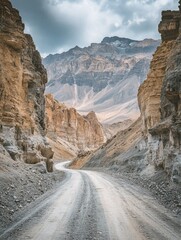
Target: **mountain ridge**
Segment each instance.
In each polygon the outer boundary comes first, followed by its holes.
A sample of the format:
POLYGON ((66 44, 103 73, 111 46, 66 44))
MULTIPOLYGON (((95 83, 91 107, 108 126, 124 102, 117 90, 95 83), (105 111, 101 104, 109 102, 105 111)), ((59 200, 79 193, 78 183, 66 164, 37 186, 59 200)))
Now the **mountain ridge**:
POLYGON ((159 42, 162 40, 158 39, 146 38, 142 40, 136 40, 124 37, 113 36, 111 37, 104 37, 102 41, 98 43, 91 43, 89 46, 85 47, 79 47, 77 44, 76 46, 71 48, 67 51, 64 51, 60 53, 50 54, 43 58, 44 63, 46 64, 49 58, 51 58, 53 56, 58 56, 63 55, 69 52, 76 50, 89 50, 92 45, 106 44, 113 43, 118 42, 116 41, 123 42, 124 42, 125 47, 127 45, 128 47, 130 43, 135 43, 139 45, 141 43, 148 43, 148 42, 152 43, 153 48, 154 47, 156 43, 156 47, 157 46, 157 42, 159 42))
POLYGON ((58 100, 65 103, 70 107, 76 108, 80 114, 86 114, 91 111, 95 111, 99 119, 103 123, 114 123, 118 117, 119 117, 119 120, 124 120, 129 118, 134 119, 139 115, 138 105, 136 100, 137 90, 139 86, 146 77, 153 51, 155 50, 160 41, 147 39, 141 41, 124 38, 115 37, 111 38, 108 37, 103 39, 101 43, 92 43, 89 47, 81 48, 77 46, 61 54, 50 55, 42 61, 47 69, 49 80, 46 87, 46 93, 51 93, 58 100), (133 107, 134 104, 134 110, 132 115, 130 111, 133 107), (119 105, 122 111, 119 111, 119 116, 118 115, 119 105), (135 103, 130 105, 129 102, 133 102, 135 103))

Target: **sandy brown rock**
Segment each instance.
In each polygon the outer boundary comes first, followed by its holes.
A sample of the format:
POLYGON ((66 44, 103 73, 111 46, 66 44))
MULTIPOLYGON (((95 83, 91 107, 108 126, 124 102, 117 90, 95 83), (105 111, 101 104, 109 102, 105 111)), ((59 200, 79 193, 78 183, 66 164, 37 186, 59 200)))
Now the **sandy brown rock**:
POLYGON ((163 79, 164 79, 167 66, 171 52, 175 47, 175 41, 178 36, 179 32, 179 27, 180 11, 162 11, 162 20, 159 25, 159 32, 161 33, 162 41, 161 45, 157 49, 154 55, 150 65, 150 70, 145 81, 141 85, 138 91, 138 98, 139 106, 141 111, 143 126, 143 130, 145 134, 148 134, 148 129, 151 128, 160 121, 161 113, 161 108, 160 104, 161 100, 161 91, 163 83, 163 79))
POLYGON ((13 9, 9 1, 1 0, 1 20, 0 39, 1 37, 0 48, 1 66, 0 70, 1 72, 0 87, 1 97, 0 101, 1 113, 1 123, 5 125, 15 126, 19 126, 23 129, 29 129, 29 131, 41 132, 44 128, 44 98, 43 96, 45 85, 47 81, 46 71, 42 64, 40 55, 36 49, 32 39, 30 35, 24 34, 24 26, 19 15, 17 10, 13 9))
POLYGON ((60 103, 54 99, 52 95, 48 94, 46 97, 46 107, 47 129, 47 136, 51 139, 55 141, 62 141, 62 145, 63 143, 67 143, 67 147, 73 147, 75 152, 83 151, 83 152, 95 149, 102 145, 105 141, 104 131, 101 125, 98 121, 96 116, 94 112, 90 112, 87 116, 82 116, 73 108, 67 108, 64 104, 60 103))
POLYGON ((146 81, 141 86, 139 90, 138 97, 143 125, 143 129, 144 135, 148 144, 148 152, 147 156, 149 161, 157 167, 164 169, 174 182, 181 182, 181 156, 180 152, 181 140, 181 106, 180 102, 181 90, 181 45, 181 11, 162 11, 162 20, 158 27, 162 37, 162 44, 157 50, 153 57, 149 74, 146 81))
POLYGON ((23 160, 28 163, 36 163, 48 157, 41 155, 41 147, 46 148, 48 145, 44 137, 45 133, 45 121, 44 123, 45 106, 44 91, 47 80, 47 76, 46 71, 41 62, 41 58, 39 53, 36 49, 32 39, 30 35, 24 34, 24 26, 17 10, 13 8, 10 2, 6 0, 1 0, 0 3, 0 78, 0 142, 9 153, 14 160, 23 160))
POLYGON ((51 159, 47 159, 46 163, 46 167, 48 172, 53 172, 53 160, 51 159))
POLYGON ((159 25, 158 28, 159 32, 160 32, 163 43, 165 41, 175 40, 178 37, 179 33, 178 29, 179 29, 180 16, 180 12, 178 11, 163 11, 162 14, 162 20, 159 25))
POLYGON ((143 126, 142 124, 143 131, 147 136, 148 132, 148 129, 152 127, 157 123, 159 122, 160 118, 160 102, 161 90, 162 86, 168 59, 170 53, 172 48, 173 48, 174 41, 169 41, 167 42, 163 42, 160 47, 158 47, 154 55, 150 65, 150 70, 148 74, 147 78, 140 87, 138 93, 138 99, 139 105, 141 112, 142 120, 143 126))
POLYGON ((77 150, 76 152, 75 147, 71 148, 70 144, 63 144, 66 143, 61 140, 63 139, 57 138, 56 141, 54 137, 53 140, 49 138, 47 138, 48 141, 54 153, 53 158, 56 162, 56 160, 61 161, 70 160, 74 159, 77 155, 77 150))

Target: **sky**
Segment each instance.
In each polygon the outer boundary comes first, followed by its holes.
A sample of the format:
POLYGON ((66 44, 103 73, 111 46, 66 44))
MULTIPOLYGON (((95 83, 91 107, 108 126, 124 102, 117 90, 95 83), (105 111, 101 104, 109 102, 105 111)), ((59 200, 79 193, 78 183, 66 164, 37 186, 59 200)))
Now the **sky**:
POLYGON ((10 0, 14 7, 18 9, 25 25, 25 32, 31 34, 38 49, 43 57, 49 54, 60 53, 76 46, 83 47, 90 45, 91 43, 100 42, 106 36, 110 37, 112 36, 125 37, 137 40, 140 40, 146 38, 152 38, 156 39, 160 38, 158 31, 158 24, 161 19, 161 10, 178 10, 178 0, 10 0))

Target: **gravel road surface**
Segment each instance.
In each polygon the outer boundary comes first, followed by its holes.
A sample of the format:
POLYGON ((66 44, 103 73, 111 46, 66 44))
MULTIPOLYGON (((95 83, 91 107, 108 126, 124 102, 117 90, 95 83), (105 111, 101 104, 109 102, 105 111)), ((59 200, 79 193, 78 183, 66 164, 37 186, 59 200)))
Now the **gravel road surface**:
POLYGON ((42 198, 38 199, 25 211, 13 221, 12 225, 7 227, 6 231, 0 234, 0 239, 21 240, 87 240, 92 240, 96 239, 105 240, 136 240, 149 239, 162 240, 166 239, 171 240, 181 240, 181 219, 175 216, 158 203, 151 195, 140 187, 131 185, 124 180, 117 179, 107 174, 94 171, 72 170, 63 167, 68 163, 57 163, 56 168, 66 172, 66 177, 64 181, 60 182, 60 186, 55 190, 48 193, 42 198))

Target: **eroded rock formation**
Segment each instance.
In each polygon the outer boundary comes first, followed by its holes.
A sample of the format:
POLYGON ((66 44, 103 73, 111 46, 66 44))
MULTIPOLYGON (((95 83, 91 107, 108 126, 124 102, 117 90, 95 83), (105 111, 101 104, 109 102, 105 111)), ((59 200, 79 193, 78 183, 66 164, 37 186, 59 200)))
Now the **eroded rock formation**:
POLYGON ((164 169, 171 177, 176 182, 181 182, 181 103, 180 99, 181 95, 181 11, 162 11, 162 20, 158 27, 162 37, 162 44, 157 50, 154 56, 151 64, 151 68, 146 81, 141 86, 139 90, 138 97, 142 118, 144 135, 148 142, 148 160, 156 166, 164 169))
POLYGON ((94 112, 90 112, 87 116, 82 116, 73 108, 68 108, 63 104, 54 99, 52 95, 49 93, 46 97, 46 108, 47 130, 47 136, 51 139, 55 141, 58 139, 62 142, 62 144, 66 142, 70 148, 74 149, 75 152, 83 152, 95 149, 99 147, 105 142, 105 138, 103 129, 101 125, 98 121, 96 116, 94 112))
MULTIPOLYGON (((41 58, 39 53, 36 49, 32 39, 30 35, 24 33, 24 26, 17 10, 12 7, 11 3, 7 0, 1 0, 0 3, 0 142, 9 153, 14 160, 23 160, 28 163, 36 163, 42 160, 46 161, 48 166, 52 165, 50 160, 53 156, 53 152, 44 138, 45 132, 45 124, 44 120, 45 106, 44 91, 47 80, 47 76, 46 71, 41 62, 41 58)), ((49 168, 50 172, 52 169, 50 166, 49 168)))
POLYGON ((158 47, 154 55, 150 65, 150 70, 148 74, 147 78, 140 87, 139 89, 138 96, 138 101, 141 112, 142 118, 144 135, 145 134, 147 135, 149 129, 159 122, 160 118, 160 99, 161 91, 163 80, 165 73, 166 66, 170 52, 173 46, 174 41, 169 41, 167 42, 163 42, 160 47, 158 47))

